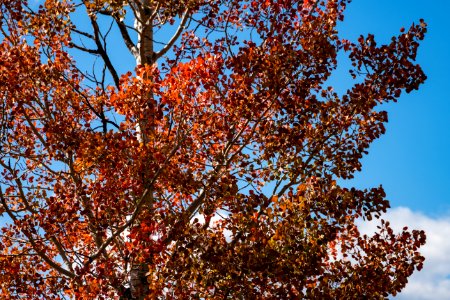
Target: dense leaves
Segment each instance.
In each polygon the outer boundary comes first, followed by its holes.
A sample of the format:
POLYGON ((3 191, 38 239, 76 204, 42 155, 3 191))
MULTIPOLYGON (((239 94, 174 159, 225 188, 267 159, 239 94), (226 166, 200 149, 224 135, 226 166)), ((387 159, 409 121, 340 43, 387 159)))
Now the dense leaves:
POLYGON ((229 298, 384 298, 401 290, 414 270, 421 268, 424 259, 417 250, 425 241, 424 232, 405 229, 396 235, 384 220, 375 236, 360 235, 356 223, 378 217, 390 206, 381 187, 363 190, 339 187, 336 180, 350 178, 361 168, 361 159, 372 142, 383 134, 387 115, 379 105, 398 99, 402 92, 416 90, 426 77, 415 60, 417 48, 427 29, 423 20, 398 34, 388 45, 378 45, 371 34, 352 41, 340 39, 336 28, 349 1, 338 0, 320 1, 88 1, 72 2, 48 0, 38 10, 28 6, 24 1, 1 1, 0 90, 1 107, 0 178, 2 229, 0 236, 0 289, 5 298, 58 299, 69 297, 78 299, 229 298), (354 83, 342 96, 326 83, 338 64, 339 51, 351 58, 354 83), (135 58, 137 65, 121 75, 124 66, 109 53, 110 31, 121 37, 126 51, 135 58), (103 62, 87 68, 81 62, 90 56, 103 62), (77 23, 83 16, 89 21, 77 23))

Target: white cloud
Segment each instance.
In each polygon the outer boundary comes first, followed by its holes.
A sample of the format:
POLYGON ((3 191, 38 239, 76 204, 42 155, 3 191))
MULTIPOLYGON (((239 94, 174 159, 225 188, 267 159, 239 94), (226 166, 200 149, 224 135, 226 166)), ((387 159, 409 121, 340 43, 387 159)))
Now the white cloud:
MULTIPOLYGON (((388 213, 382 217, 391 223, 391 227, 398 232, 406 225, 411 229, 421 229, 426 232, 427 240, 426 245, 422 247, 420 251, 426 258, 423 269, 419 272, 416 271, 410 278, 406 288, 394 299, 409 300, 443 300, 450 299, 450 216, 434 218, 425 215, 421 213, 411 211, 409 208, 401 207, 388 210, 388 213)), ((360 229, 362 233, 368 233, 376 231, 377 222, 369 222, 361 224, 360 229)))

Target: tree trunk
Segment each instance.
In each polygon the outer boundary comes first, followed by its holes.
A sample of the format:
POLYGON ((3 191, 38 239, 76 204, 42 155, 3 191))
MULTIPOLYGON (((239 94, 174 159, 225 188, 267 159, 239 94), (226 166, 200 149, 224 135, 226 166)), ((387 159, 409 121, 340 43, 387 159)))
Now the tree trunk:
POLYGON ((132 299, 143 300, 147 294, 149 290, 149 286, 146 275, 148 271, 148 266, 144 263, 138 264, 133 265, 130 274, 130 287, 132 299))
MULTIPOLYGON (((153 27, 152 20, 150 19, 153 12, 150 8, 150 0, 144 0, 137 4, 138 8, 136 11, 138 14, 135 21, 135 27, 138 33, 138 41, 137 46, 139 54, 136 60, 136 65, 150 65, 154 63, 153 32, 153 27)), ((147 263, 140 263, 131 265, 130 278, 129 299, 138 300, 143 300, 147 294, 149 289, 149 285, 146 274, 147 274, 149 269, 147 263)), ((149 119, 151 116, 153 101, 153 95, 150 93, 142 96, 147 98, 147 106, 145 110, 143 119, 139 120, 138 121, 136 130, 138 134, 137 139, 138 137, 139 142, 145 144, 149 142, 149 139, 147 135, 149 123, 149 119)), ((147 175, 143 174, 144 186, 146 184, 147 175)))

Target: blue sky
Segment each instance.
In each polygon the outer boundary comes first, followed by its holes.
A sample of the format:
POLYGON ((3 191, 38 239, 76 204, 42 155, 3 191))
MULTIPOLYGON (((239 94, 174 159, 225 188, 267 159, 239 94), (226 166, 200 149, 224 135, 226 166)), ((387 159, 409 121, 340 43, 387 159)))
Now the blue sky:
POLYGON ((368 187, 380 184, 384 186, 393 207, 404 206, 420 211, 432 217, 450 213, 450 133, 450 97, 446 89, 450 83, 450 38, 448 16, 450 1, 388 0, 367 1, 363 0, 354 0, 348 7, 345 21, 341 26, 341 35, 353 40, 361 34, 374 33, 379 42, 388 42, 390 37, 397 34, 402 26, 408 28, 411 23, 423 18, 428 24, 428 33, 419 50, 417 61, 423 68, 428 77, 427 81, 419 90, 402 96, 399 102, 387 105, 386 109, 389 113, 389 120, 386 134, 373 144, 364 160, 362 172, 358 174, 351 184, 361 187, 368 187))

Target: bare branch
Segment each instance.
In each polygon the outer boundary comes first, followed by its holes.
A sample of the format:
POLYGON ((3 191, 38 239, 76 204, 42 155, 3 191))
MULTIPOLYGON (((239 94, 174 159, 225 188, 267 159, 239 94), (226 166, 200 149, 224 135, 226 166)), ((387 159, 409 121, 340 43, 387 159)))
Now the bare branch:
POLYGON ((90 39, 95 40, 95 37, 92 35, 86 32, 82 31, 79 30, 74 27, 72 27, 71 30, 72 31, 86 37, 90 39))
POLYGON ((189 18, 190 14, 188 9, 186 9, 182 17, 180 24, 175 33, 165 47, 156 53, 155 54, 155 60, 161 57, 167 53, 172 47, 178 39, 185 28, 186 23, 189 18))
POLYGON ((128 31, 126 25, 117 15, 113 16, 113 17, 117 24, 125 44, 135 59, 139 58, 139 53, 137 48, 135 44, 134 44, 128 31))
POLYGON ((94 32, 95 42, 97 46, 98 50, 99 53, 113 78, 115 84, 118 89, 119 87, 119 78, 118 74, 113 65, 106 51, 101 42, 100 31, 99 25, 98 24, 94 16, 91 15, 90 17, 92 28, 93 26, 94 32))
POLYGON ((70 42, 69 45, 74 48, 82 51, 85 52, 92 54, 99 54, 99 51, 95 49, 89 49, 78 45, 72 42, 70 42))

